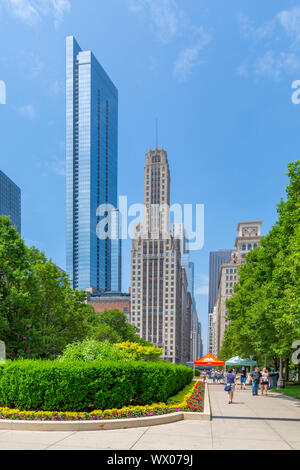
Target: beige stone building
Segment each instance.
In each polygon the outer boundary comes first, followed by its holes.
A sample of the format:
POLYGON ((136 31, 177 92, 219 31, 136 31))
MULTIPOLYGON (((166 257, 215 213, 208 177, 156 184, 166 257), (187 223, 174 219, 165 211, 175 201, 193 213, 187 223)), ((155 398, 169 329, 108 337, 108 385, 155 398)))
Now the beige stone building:
POLYGON ((170 233, 170 218, 169 214, 170 196, 170 174, 167 153, 164 149, 156 149, 146 153, 146 160, 144 178, 144 189, 145 221, 136 225, 134 237, 132 244, 131 263, 131 323, 138 328, 139 335, 164 351, 163 357, 173 363, 181 363, 184 359, 183 347, 185 343, 182 339, 182 292, 181 281, 184 277, 181 268, 180 240, 173 237, 170 233))
POLYGON ((239 278, 238 274, 238 270, 241 265, 247 261, 245 260, 247 253, 258 246, 262 238, 261 233, 262 221, 242 222, 238 224, 238 235, 235 242, 235 250, 232 252, 230 262, 221 266, 217 298, 214 309, 213 322, 213 354, 217 356, 221 348, 225 332, 229 323, 228 318, 228 314, 226 306, 226 302, 234 293, 234 287, 239 278))

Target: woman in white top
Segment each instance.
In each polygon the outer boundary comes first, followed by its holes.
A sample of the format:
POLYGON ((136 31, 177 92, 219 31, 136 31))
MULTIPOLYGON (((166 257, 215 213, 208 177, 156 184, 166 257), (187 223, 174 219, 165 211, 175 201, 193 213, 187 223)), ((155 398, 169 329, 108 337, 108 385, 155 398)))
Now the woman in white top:
POLYGON ((269 377, 269 373, 267 369, 265 368, 264 367, 261 373, 261 394, 264 395, 264 390, 266 395, 268 394, 269 377))
POLYGON ((236 391, 239 391, 241 386, 241 377, 239 373, 240 372, 237 372, 235 382, 235 387, 236 391))

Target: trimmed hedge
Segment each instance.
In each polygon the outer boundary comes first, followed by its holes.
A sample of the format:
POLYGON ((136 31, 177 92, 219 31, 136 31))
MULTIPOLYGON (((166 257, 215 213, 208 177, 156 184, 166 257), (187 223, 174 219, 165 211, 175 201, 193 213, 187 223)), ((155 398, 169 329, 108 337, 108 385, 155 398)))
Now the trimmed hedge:
POLYGON ((159 363, 141 362, 95 362, 89 363, 77 362, 67 363, 52 361, 14 361, 0 368, 0 406, 31 411, 88 411, 139 405, 148 405, 152 403, 166 402, 169 397, 174 395, 181 390, 192 380, 193 370, 184 366, 179 366, 163 362, 159 363))

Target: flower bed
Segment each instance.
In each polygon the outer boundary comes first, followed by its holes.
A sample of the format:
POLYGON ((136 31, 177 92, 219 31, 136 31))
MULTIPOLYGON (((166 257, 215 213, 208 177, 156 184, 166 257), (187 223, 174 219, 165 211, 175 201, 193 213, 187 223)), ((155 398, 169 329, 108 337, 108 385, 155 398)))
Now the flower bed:
POLYGON ((104 410, 94 411, 90 413, 80 412, 82 413, 68 412, 55 412, 23 411, 6 408, 0 408, 0 419, 5 420, 45 421, 98 421, 116 419, 120 419, 144 417, 158 416, 182 411, 186 411, 199 413, 203 412, 204 400, 204 385, 200 382, 196 382, 189 394, 187 394, 182 402, 174 405, 168 405, 164 403, 155 404, 148 406, 144 406, 126 407, 119 409, 104 410))

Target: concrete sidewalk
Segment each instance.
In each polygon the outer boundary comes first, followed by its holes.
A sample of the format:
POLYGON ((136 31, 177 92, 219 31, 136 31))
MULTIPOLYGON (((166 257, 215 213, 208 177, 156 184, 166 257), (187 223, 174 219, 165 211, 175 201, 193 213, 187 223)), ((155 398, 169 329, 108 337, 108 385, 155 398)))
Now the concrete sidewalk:
POLYGON ((289 398, 282 395, 270 392, 268 396, 257 396, 253 397, 250 390, 235 392, 234 399, 234 403, 230 405, 227 404, 227 397, 224 391, 224 386, 210 385, 210 392, 212 407, 213 420, 211 424, 212 428, 213 449, 228 449, 233 450, 237 449, 262 450, 300 450, 300 401, 289 398))
POLYGON ((0 450, 10 449, 77 450, 184 450, 194 450, 249 449, 282 450, 300 449, 300 402, 274 393, 267 397, 252 397, 250 390, 235 393, 234 402, 231 406, 227 404, 227 395, 222 385, 210 385, 210 390, 213 418, 212 422, 198 421, 185 421, 153 427, 121 430, 85 432, 41 432, 19 431, 0 431, 0 450))

